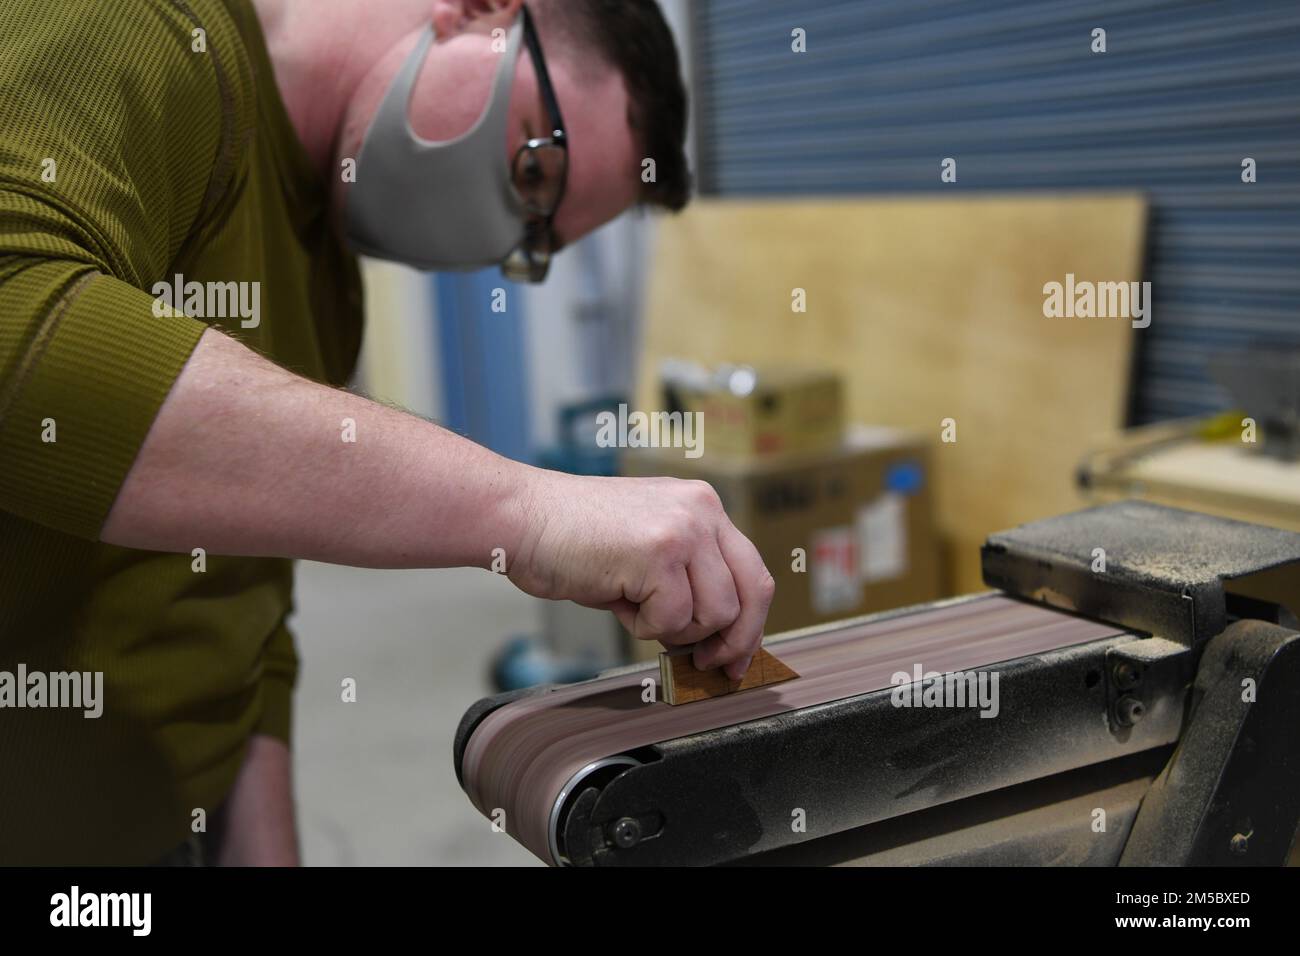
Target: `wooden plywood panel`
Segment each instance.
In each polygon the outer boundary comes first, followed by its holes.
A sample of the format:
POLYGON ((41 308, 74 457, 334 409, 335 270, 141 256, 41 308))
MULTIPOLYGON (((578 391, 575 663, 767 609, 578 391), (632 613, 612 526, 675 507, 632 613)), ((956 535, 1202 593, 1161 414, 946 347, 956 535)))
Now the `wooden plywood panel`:
POLYGON ((987 533, 1078 507, 1072 471, 1090 445, 1122 424, 1134 329, 1124 318, 1046 318, 1043 285, 1072 273, 1078 280, 1113 282, 1139 280, 1146 206, 1138 195, 1091 195, 757 202, 705 201, 658 226, 637 399, 642 409, 658 408, 657 368, 663 357, 678 356, 705 362, 794 363, 832 366, 844 375, 850 418, 863 422, 910 427, 934 437, 938 526, 953 555, 948 584, 954 592, 980 588, 977 547, 987 533), (939 443, 941 422, 948 417, 957 421, 957 442, 939 443), (792 289, 805 289, 807 312, 792 312, 792 289))

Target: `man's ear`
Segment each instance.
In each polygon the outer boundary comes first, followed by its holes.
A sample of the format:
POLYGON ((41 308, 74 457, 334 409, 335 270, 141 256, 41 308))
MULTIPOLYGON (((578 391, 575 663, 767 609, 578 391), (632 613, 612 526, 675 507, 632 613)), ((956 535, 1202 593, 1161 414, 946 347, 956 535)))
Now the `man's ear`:
POLYGON ((436 33, 441 38, 452 36, 461 32, 474 20, 482 17, 506 14, 512 17, 517 14, 525 0, 433 0, 432 18, 436 33))

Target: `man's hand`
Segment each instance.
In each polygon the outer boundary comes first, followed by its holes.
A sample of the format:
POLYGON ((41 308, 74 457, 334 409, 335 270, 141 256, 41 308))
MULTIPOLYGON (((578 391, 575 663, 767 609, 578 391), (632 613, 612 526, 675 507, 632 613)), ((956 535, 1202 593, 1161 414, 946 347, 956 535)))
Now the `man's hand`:
POLYGON ((101 539, 119 546, 186 553, 199 546, 214 554, 293 557, 368 567, 493 567, 495 548, 504 549, 509 577, 527 593, 612 609, 634 636, 671 645, 699 642, 694 661, 702 668, 725 666, 732 679, 742 676, 759 643, 774 585, 754 546, 729 522, 713 490, 706 483, 664 479, 594 478, 549 472, 514 462, 418 418, 343 391, 312 383, 268 362, 229 337, 208 330, 166 399, 104 525, 101 539))
POLYGON ((659 478, 582 478, 550 472, 533 472, 529 488, 519 497, 525 512, 519 555, 506 555, 510 579, 528 594, 612 610, 634 638, 656 640, 668 646, 696 643, 693 662, 702 670, 722 666, 733 680, 742 677, 758 648, 775 585, 754 545, 731 524, 714 490, 706 482, 659 478))

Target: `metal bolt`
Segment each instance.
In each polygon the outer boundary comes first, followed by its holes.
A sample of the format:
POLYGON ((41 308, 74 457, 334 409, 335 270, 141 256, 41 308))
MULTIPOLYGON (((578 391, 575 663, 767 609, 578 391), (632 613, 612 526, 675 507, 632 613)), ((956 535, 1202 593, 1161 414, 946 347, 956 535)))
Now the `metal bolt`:
POLYGON ((1141 673, 1130 662, 1119 662, 1114 669, 1114 679, 1118 690, 1128 690, 1134 688, 1141 681, 1141 673))
POLYGON ((615 823, 613 829, 613 838, 616 845, 621 848, 626 849, 634 846, 641 840, 641 829, 638 821, 632 818, 624 817, 615 823))
POLYGON ((1117 722, 1122 726, 1128 727, 1134 725, 1144 716, 1145 706, 1139 699, 1126 695, 1118 700, 1116 707, 1117 722))
POLYGON ((1237 833, 1230 839, 1230 851, 1237 855, 1246 855, 1248 848, 1249 837, 1247 834, 1237 833))

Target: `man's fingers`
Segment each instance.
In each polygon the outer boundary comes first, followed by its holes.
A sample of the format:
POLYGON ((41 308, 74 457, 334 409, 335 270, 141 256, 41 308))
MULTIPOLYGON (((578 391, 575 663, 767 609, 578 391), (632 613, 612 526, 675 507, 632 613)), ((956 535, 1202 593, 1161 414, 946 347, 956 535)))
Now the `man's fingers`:
POLYGON ((683 639, 683 634, 691 624, 693 608, 691 588, 686 568, 681 564, 673 564, 664 570, 650 585, 651 589, 649 595, 639 603, 631 631, 634 638, 660 640, 666 643, 680 643, 683 639))
POLYGON ((636 639, 645 640, 656 640, 668 647, 694 643, 708 635, 693 625, 688 625, 685 631, 674 634, 653 635, 646 630, 646 625, 638 623, 637 619, 640 605, 623 597, 615 601, 597 605, 590 605, 598 609, 611 611, 624 629, 636 639))
POLYGON ((693 663, 702 670, 723 667, 731 679, 742 678, 760 644, 775 585, 754 545, 729 522, 711 489, 700 483, 688 484, 694 511, 707 517, 684 540, 665 534, 663 544, 653 544, 650 552, 661 556, 631 592, 625 589, 621 598, 605 604, 634 638, 657 640, 669 648, 693 644, 693 663), (675 561, 665 550, 677 554, 675 561))
MULTIPOLYGON (((711 539, 698 549, 686 565, 687 589, 685 596, 690 609, 689 620, 679 628, 670 626, 681 620, 680 598, 675 593, 679 580, 675 577, 667 584, 674 592, 672 600, 663 600, 661 607, 671 607, 671 614, 661 612, 646 620, 634 634, 639 637, 652 637, 667 647, 696 644, 723 631, 735 622, 740 612, 740 600, 732 573, 717 543, 711 539)), ((667 592, 665 588, 656 587, 656 594, 667 592)))
POLYGON ((638 604, 624 598, 596 606, 597 608, 611 611, 619 622, 629 634, 634 633, 636 615, 638 610, 638 604))
POLYGON ((687 568, 693 599, 692 622, 695 626, 693 640, 705 638, 732 625, 740 613, 740 600, 732 573, 716 541, 710 540, 691 558, 687 568))
POLYGON ((720 550, 730 569, 740 602, 740 611, 736 620, 717 635, 700 643, 694 651, 694 663, 701 669, 723 666, 729 678, 737 680, 743 676, 760 644, 767 615, 774 594, 775 584, 754 545, 732 525, 726 523, 719 531, 720 550))

